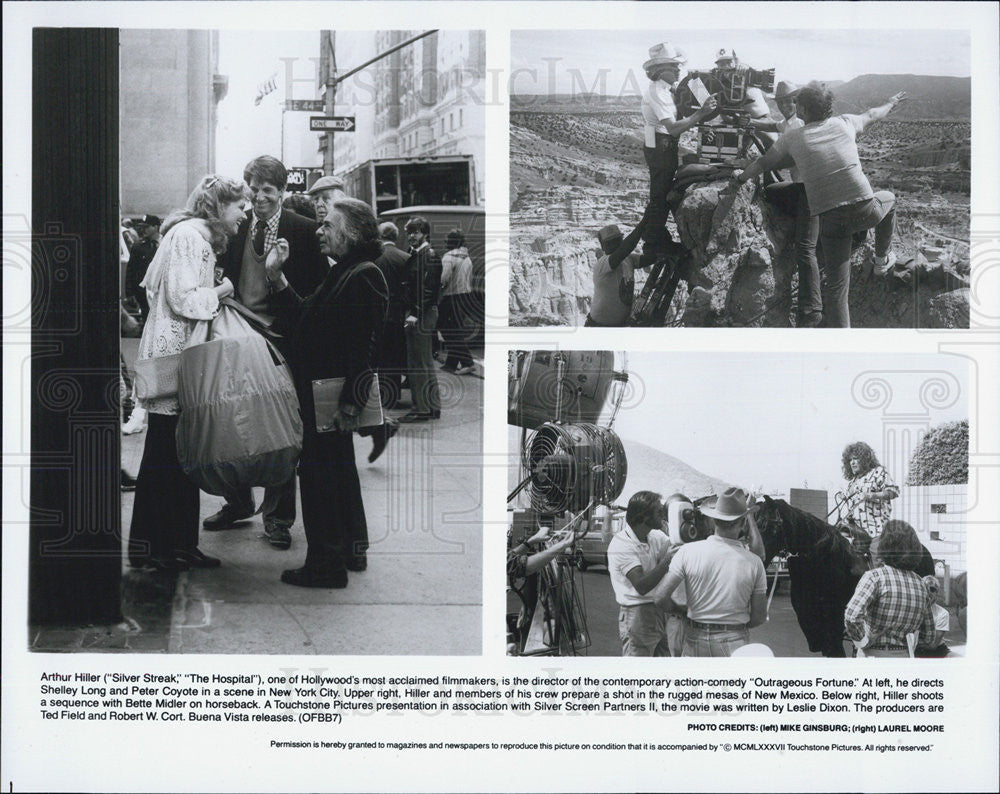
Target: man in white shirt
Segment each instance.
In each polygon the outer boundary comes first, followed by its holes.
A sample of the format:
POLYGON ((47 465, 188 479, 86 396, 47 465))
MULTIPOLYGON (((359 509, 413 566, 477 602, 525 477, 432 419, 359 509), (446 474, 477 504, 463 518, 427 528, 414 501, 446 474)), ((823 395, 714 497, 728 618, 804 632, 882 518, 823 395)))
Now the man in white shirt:
POLYGON ((683 544, 674 556, 662 585, 656 588, 654 599, 659 606, 668 603, 670 595, 683 583, 686 591, 688 619, 685 634, 683 656, 730 656, 733 651, 749 642, 749 629, 766 621, 766 583, 763 562, 763 543, 754 523, 748 519, 747 496, 740 488, 730 488, 718 497, 714 507, 701 507, 701 513, 713 518, 716 533, 705 540, 683 544), (740 539, 746 532, 749 537, 749 550, 740 539))
POLYGON ((678 143, 680 136, 716 110, 717 104, 715 98, 709 98, 702 107, 689 117, 678 120, 672 91, 681 77, 682 64, 686 62, 686 56, 682 50, 667 43, 661 43, 649 48, 650 58, 642 66, 650 82, 642 96, 641 109, 643 120, 644 155, 650 175, 650 223, 644 239, 651 242, 662 237, 668 214, 666 198, 678 166, 678 143))
POLYGON ((661 608, 654 604, 651 592, 667 572, 673 553, 669 539, 662 531, 666 511, 659 494, 649 491, 639 491, 630 498, 626 513, 626 526, 613 537, 608 548, 608 564, 610 579, 619 607, 619 632, 623 656, 670 656, 668 616, 661 608))

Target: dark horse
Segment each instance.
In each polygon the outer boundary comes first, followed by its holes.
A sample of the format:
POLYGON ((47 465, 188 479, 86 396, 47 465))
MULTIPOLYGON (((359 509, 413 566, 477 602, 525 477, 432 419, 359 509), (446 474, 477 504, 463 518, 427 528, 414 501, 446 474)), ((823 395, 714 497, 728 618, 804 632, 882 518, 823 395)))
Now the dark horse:
MULTIPOLYGON (((766 551, 765 568, 779 552, 787 552, 791 602, 810 650, 828 657, 844 657, 844 613, 862 575, 870 566, 869 557, 851 545, 838 528, 781 500, 764 496, 764 502, 755 517, 766 551)), ((921 576, 934 573, 934 562, 927 548, 923 547, 921 562, 916 572, 921 576)), ((871 550, 877 555, 877 545, 871 550)))
POLYGON ((868 567, 865 558, 858 554, 837 528, 808 513, 793 507, 784 501, 764 496, 764 502, 757 514, 756 519, 766 552, 765 568, 779 552, 787 552, 791 602, 811 652, 819 651, 826 657, 844 657, 844 610, 855 590, 861 575, 868 567))

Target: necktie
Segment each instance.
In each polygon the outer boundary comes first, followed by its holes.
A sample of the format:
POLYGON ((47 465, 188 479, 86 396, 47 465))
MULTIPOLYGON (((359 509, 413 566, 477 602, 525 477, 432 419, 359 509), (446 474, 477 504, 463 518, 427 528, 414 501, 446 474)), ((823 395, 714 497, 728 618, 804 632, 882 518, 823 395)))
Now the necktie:
POLYGON ((255 251, 258 256, 262 256, 264 253, 264 247, 266 227, 265 222, 262 220, 258 219, 253 240, 253 243, 255 251))

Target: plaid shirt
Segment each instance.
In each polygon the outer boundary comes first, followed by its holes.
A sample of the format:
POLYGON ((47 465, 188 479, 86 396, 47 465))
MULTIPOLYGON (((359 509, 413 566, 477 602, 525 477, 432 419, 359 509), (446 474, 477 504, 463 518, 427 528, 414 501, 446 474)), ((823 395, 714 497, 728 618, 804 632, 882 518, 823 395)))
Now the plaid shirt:
MULTIPOLYGON (((277 231, 281 214, 281 207, 268 219, 263 221, 265 225, 264 248, 265 255, 275 246, 277 239, 277 231)), ((254 211, 251 215, 251 221, 248 233, 252 244, 257 231, 257 225, 260 220, 254 211)))
POLYGON ((883 466, 877 466, 868 472, 849 481, 846 493, 846 504, 848 515, 854 518, 860 528, 873 537, 880 535, 884 524, 891 516, 892 506, 890 501, 870 503, 865 498, 869 493, 886 490, 894 492, 898 495, 898 489, 883 466))
POLYGON ((865 573, 861 578, 854 594, 845 610, 845 626, 848 637, 853 640, 861 640, 867 633, 870 638, 869 647, 892 645, 906 646, 906 634, 919 630, 920 644, 933 642, 935 623, 931 608, 932 598, 924 586, 920 576, 911 571, 902 571, 886 564, 865 573))

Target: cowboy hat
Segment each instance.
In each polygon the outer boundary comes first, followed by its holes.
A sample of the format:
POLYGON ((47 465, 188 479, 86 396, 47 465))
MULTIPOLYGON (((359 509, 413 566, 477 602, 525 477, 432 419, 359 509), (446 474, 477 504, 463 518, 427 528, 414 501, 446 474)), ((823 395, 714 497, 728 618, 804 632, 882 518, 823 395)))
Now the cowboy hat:
POLYGON ((726 521, 733 521, 745 516, 748 511, 748 496, 741 488, 731 487, 718 496, 713 507, 701 507, 700 510, 703 514, 715 519, 726 521))
POLYGON ((649 48, 649 59, 643 65, 643 70, 647 71, 651 68, 658 66, 670 64, 681 64, 686 63, 687 57, 684 51, 666 42, 655 45, 649 48))
POLYGON ((796 96, 802 88, 795 83, 788 81, 779 81, 773 98, 778 101, 796 96))
POLYGON ((597 234, 598 240, 602 245, 612 240, 621 239, 623 236, 618 226, 614 224, 610 224, 600 229, 597 234))

